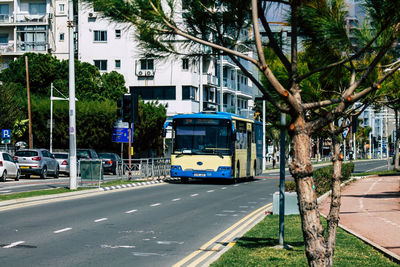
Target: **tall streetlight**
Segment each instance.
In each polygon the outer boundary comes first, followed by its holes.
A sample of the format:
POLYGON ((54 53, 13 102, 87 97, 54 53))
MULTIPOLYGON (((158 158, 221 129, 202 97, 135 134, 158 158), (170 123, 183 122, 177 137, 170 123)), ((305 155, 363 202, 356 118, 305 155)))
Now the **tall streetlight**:
POLYGON ((70 179, 69 188, 72 190, 77 188, 77 168, 76 145, 76 121, 75 94, 75 79, 74 56, 74 23, 73 4, 73 0, 69 0, 68 12, 69 10, 67 25, 69 29, 69 143, 70 165, 70 179))

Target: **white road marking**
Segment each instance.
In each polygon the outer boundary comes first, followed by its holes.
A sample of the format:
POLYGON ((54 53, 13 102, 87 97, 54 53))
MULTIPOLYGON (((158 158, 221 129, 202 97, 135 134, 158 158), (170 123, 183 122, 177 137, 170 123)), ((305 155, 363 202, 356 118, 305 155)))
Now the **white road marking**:
POLYGON ((117 248, 137 248, 134 246, 124 245, 120 246, 120 245, 115 246, 109 245, 101 245, 101 248, 114 248, 112 249, 117 248))
POLYGON ((233 186, 235 187, 240 186, 238 185, 240 184, 236 184, 236 185, 233 186))
POLYGON ((174 241, 157 241, 157 244, 165 245, 178 244, 184 244, 184 242, 174 241))
POLYGON ((223 190, 228 188, 224 187, 220 189, 222 189, 223 190))
POLYGON ((100 218, 102 219, 98 219, 93 222, 97 222, 95 223, 99 222, 108 220, 108 218, 100 218))
POLYGON ((223 210, 223 212, 228 213, 233 213, 237 211, 233 210, 223 210))
POLYGON ((227 214, 216 214, 216 216, 227 216, 227 214))
POLYGON ((20 244, 25 243, 25 241, 19 241, 15 242, 5 246, 2 247, 4 248, 11 248, 19 245, 20 244))
POLYGON ((192 194, 191 197, 198 196, 200 194, 192 194))
POLYGON ((132 210, 127 211, 124 213, 128 214, 133 213, 137 211, 138 210, 134 209, 132 210))
POLYGON ((365 171, 368 172, 379 169, 386 168, 387 168, 386 164, 385 166, 381 166, 365 171))
POLYGON ((63 229, 62 229, 52 232, 56 234, 63 232, 71 230, 73 228, 65 228, 63 229))
POLYGON ((250 206, 239 206, 239 208, 248 208, 250 206))
POLYGON ((153 207, 160 206, 162 204, 160 203, 156 203, 149 206, 153 207))
POLYGON ((182 199, 180 198, 176 198, 176 199, 171 200, 173 201, 178 201, 182 199))
POLYGON ((214 190, 208 190, 210 191, 206 191, 209 193, 216 191, 214 190))
POLYGON ((10 190, 3 190, 5 191, 0 191, 0 193, 8 193, 12 191, 10 190))

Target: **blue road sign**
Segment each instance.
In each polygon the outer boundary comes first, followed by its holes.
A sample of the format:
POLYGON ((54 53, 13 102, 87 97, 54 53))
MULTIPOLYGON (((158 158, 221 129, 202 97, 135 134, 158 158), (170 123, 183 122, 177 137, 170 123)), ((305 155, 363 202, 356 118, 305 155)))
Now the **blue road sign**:
MULTIPOLYGON (((115 128, 113 129, 112 138, 112 142, 123 143, 128 143, 129 141, 129 129, 127 128, 115 128)), ((133 135, 131 135, 131 143, 133 140, 133 135)))
POLYGON ((11 139, 11 130, 9 129, 2 129, 1 132, 1 138, 4 139, 11 139))

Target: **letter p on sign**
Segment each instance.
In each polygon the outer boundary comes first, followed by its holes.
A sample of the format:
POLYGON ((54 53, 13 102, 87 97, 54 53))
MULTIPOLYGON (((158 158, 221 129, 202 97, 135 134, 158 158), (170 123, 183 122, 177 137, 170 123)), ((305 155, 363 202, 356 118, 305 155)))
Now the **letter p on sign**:
POLYGON ((11 139, 11 130, 9 129, 2 129, 1 136, 2 139, 11 139))

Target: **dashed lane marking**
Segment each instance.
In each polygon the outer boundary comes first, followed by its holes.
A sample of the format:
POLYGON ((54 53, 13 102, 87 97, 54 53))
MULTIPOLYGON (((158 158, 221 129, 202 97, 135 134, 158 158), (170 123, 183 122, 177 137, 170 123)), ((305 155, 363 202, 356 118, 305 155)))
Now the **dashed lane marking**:
POLYGON ((160 203, 156 203, 149 206, 153 207, 160 206, 162 204, 160 203))
POLYGON ((182 200, 181 199, 181 198, 178 198, 171 200, 175 202, 176 201, 182 200))
POLYGON ((192 194, 191 197, 194 197, 200 195, 198 194, 192 194))
POLYGON ((98 222, 109 220, 108 219, 108 218, 103 218, 99 219, 93 221, 97 223, 98 222))
POLYGON ((72 228, 66 228, 62 229, 61 229, 53 232, 56 234, 67 231, 72 230, 72 228))
POLYGON ((23 243, 25 243, 25 241, 19 241, 15 242, 5 246, 2 247, 4 248, 10 248, 15 247, 23 243))
POLYGON ((209 190, 206 192, 210 193, 216 191, 214 190, 209 190))
POLYGON ((127 211, 124 213, 128 214, 133 213, 137 211, 138 210, 134 209, 132 210, 127 211))

